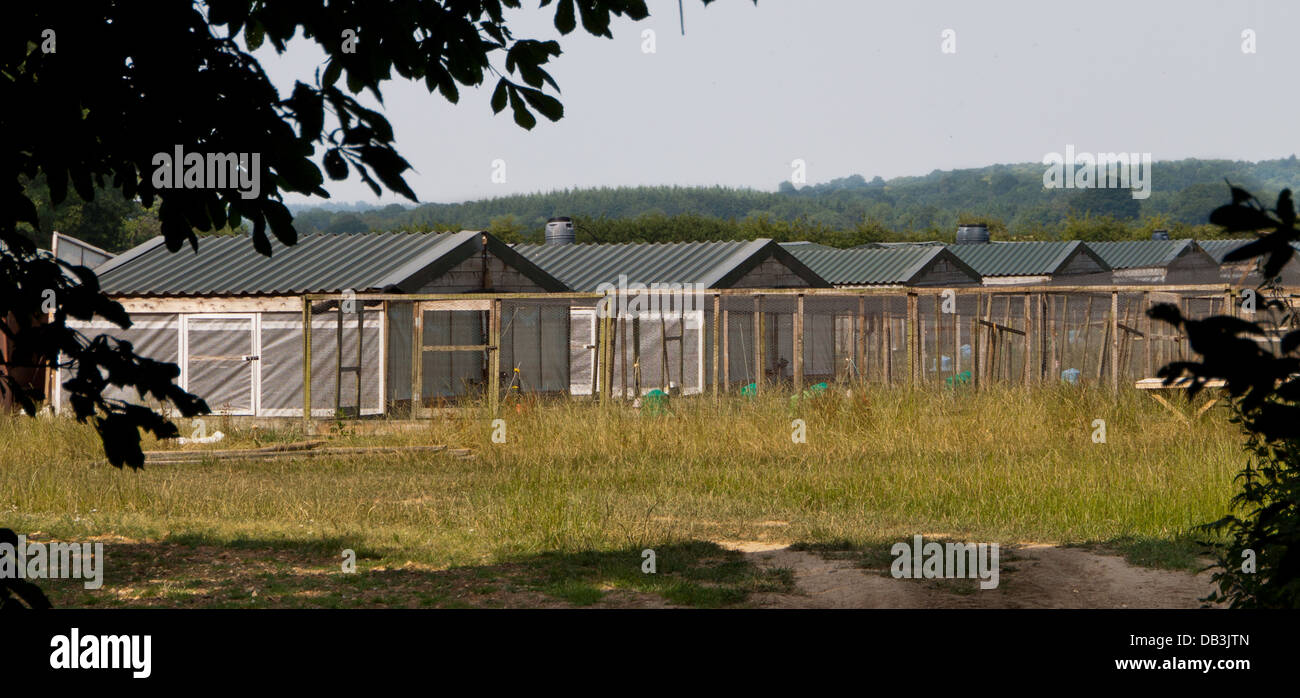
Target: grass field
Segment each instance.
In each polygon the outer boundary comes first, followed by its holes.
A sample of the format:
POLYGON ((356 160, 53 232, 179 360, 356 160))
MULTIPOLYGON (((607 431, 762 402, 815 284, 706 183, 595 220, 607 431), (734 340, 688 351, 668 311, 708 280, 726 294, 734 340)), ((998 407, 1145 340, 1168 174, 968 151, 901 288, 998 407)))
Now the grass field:
MULTIPOLYGON (((492 416, 482 409, 389 433, 333 433, 330 445, 444 444, 474 449, 467 461, 441 454, 393 454, 149 466, 139 473, 91 464, 101 457, 93 429, 63 420, 0 418, 0 524, 33 539, 104 540, 109 563, 103 589, 85 592, 77 581, 47 583, 57 605, 299 606, 616 604, 635 591, 675 604, 710 606, 742 605, 752 592, 790 590, 789 575, 753 568, 716 540, 771 541, 870 550, 919 534, 1008 544, 1039 542, 1110 547, 1147 566, 1186 567, 1195 563, 1190 528, 1221 515, 1233 491, 1231 478, 1244 462, 1240 434, 1218 409, 1188 427, 1143 394, 1066 386, 1031 389, 990 387, 975 391, 859 389, 850 397, 830 393, 797 405, 776 394, 751 400, 676 399, 664 415, 569 401, 504 409, 506 443, 493 443, 492 416), (339 572, 343 549, 355 550, 361 575, 339 572), (641 574, 642 549, 655 550, 658 574, 641 574), (792 442, 794 419, 806 422, 807 443, 792 442), (1105 443, 1093 442, 1097 419, 1105 420, 1105 443)), ((207 422, 228 435, 219 449, 306 439, 298 423, 258 429, 219 417, 207 422)))

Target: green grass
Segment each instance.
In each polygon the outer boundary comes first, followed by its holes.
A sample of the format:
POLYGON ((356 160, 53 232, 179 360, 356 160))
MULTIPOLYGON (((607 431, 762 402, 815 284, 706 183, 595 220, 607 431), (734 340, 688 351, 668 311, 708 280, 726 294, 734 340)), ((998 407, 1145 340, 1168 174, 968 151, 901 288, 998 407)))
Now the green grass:
MULTIPOLYGON (((457 569, 489 569, 490 579, 468 577, 506 593, 537 593, 577 604, 598 603, 612 588, 652 594, 682 605, 733 605, 755 590, 782 587, 743 562, 713 570, 718 551, 690 555, 684 569, 660 558, 661 575, 641 580, 639 550, 684 550, 711 541, 739 539, 840 546, 845 551, 922 534, 962 541, 1086 543, 1124 554, 1135 563, 1187 569, 1198 549, 1188 542, 1192 526, 1220 517, 1233 491, 1231 478, 1243 462, 1240 433, 1215 410, 1188 428, 1139 392, 1051 386, 1032 390, 997 386, 974 391, 855 389, 852 399, 835 392, 791 407, 787 396, 731 397, 720 406, 708 398, 673 399, 669 415, 569 401, 514 408, 501 415, 507 422, 507 443, 491 442, 491 417, 483 408, 439 419, 417 429, 374 435, 354 428, 330 437, 305 437, 298 423, 252 430, 237 420, 210 418, 208 427, 229 437, 215 448, 242 447, 310 438, 331 438, 331 445, 449 445, 474 449, 476 459, 458 460, 442 453, 156 465, 137 472, 90 464, 101 458, 94 430, 63 420, 0 417, 0 524, 31 535, 77 540, 106 538, 111 577, 115 571, 148 577, 125 545, 171 551, 240 551, 267 563, 285 558, 324 577, 337 570, 342 549, 356 550, 360 568, 418 568, 425 575, 457 569), (517 581, 505 585, 499 565, 532 565, 517 581), (806 420, 808 443, 791 443, 792 419, 806 420), (1106 419, 1107 444, 1092 443, 1092 420, 1106 419)), ((411 603, 450 606, 499 596, 425 588, 411 603)), ((353 605, 357 599, 334 597, 334 585, 304 598, 321 605, 353 605)), ((109 594, 77 591, 68 601, 85 605, 89 593, 110 604, 109 594)), ((226 602, 257 605, 231 590, 226 602)))
POLYGON ((530 579, 524 585, 578 605, 591 605, 601 600, 608 591, 628 590, 659 595, 671 604, 701 607, 727 606, 744 602, 752 592, 790 592, 794 590, 793 576, 786 570, 760 570, 743 559, 743 555, 706 542, 691 542, 654 548, 656 565, 653 573, 643 569, 642 551, 634 548, 600 552, 590 551, 575 553, 545 553, 526 563, 530 579))
POLYGON ((1206 561, 1210 556, 1210 550, 1199 542, 1208 536, 1179 535, 1168 539, 1145 537, 1124 536, 1105 541, 1097 541, 1075 545, 1104 553, 1119 554, 1132 564, 1151 568, 1197 572, 1207 567, 1206 561))

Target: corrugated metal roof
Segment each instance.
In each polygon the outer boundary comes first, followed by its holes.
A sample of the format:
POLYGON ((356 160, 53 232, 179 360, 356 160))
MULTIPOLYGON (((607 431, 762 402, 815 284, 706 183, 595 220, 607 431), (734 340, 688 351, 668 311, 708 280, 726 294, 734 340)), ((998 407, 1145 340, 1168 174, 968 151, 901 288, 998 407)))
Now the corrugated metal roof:
MULTIPOLYGON (((1196 240, 1197 244, 1218 263, 1222 265, 1225 257, 1228 253, 1248 243, 1253 242, 1259 238, 1246 238, 1248 239, 1204 240, 1196 240)), ((1257 257, 1246 260, 1239 260, 1230 264, 1254 263, 1262 259, 1257 257)), ((1291 246, 1300 252, 1300 241, 1292 241, 1291 246)), ((1295 258, 1288 264, 1296 264, 1295 258)))
POLYGON ((296 245, 287 246, 271 238, 272 256, 260 255, 246 236, 200 237, 197 252, 187 246, 172 254, 158 237, 126 252, 97 269, 102 289, 111 295, 265 295, 390 289, 483 233, 469 231, 455 233, 405 233, 311 234, 300 237, 296 245))
POLYGON ((1104 268, 1106 263, 1079 241, 1002 241, 979 244, 950 245, 946 248, 982 276, 1049 276, 1055 274, 1073 254, 1080 253, 1091 256, 1104 268))
POLYGON ((1230 252, 1254 240, 1255 239, 1229 239, 1223 240, 1218 239, 1214 240, 1198 240, 1197 242, 1218 264, 1224 264, 1224 257, 1230 252))
POLYGON ((849 249, 886 249, 903 246, 945 246, 947 243, 932 240, 930 241, 916 241, 894 242, 869 242, 858 245, 849 249))
POLYGON ((1196 242, 1187 238, 1174 240, 1146 240, 1103 242, 1092 242, 1086 243, 1114 269, 1124 269, 1166 266, 1183 255, 1198 252, 1196 242))
POLYGON ((791 251, 798 250, 809 250, 813 249, 826 250, 835 250, 841 248, 838 248, 810 241, 788 241, 778 243, 784 248, 791 251))
MULTIPOLYGON (((893 246, 885 248, 858 248, 848 249, 826 248, 819 249, 789 248, 793 255, 820 276, 835 285, 893 285, 910 283, 935 257, 948 254, 943 247, 922 244, 893 246)), ((973 281, 979 282, 978 274, 973 270, 969 270, 973 281)), ((968 267, 955 257, 952 262, 963 267, 968 267)))
MULTIPOLYGON (((550 245, 533 243, 516 245, 514 249, 526 258, 576 291, 595 292, 601 284, 618 284, 620 275, 626 276, 627 283, 655 284, 699 283, 708 288, 725 286, 729 276, 739 269, 771 254, 785 256, 790 254, 768 238, 749 241, 716 241, 702 242, 550 245)), ((795 267, 795 271, 805 277, 814 286, 830 285, 809 271, 795 267)), ((796 258, 789 256, 786 260, 802 268, 796 258)))

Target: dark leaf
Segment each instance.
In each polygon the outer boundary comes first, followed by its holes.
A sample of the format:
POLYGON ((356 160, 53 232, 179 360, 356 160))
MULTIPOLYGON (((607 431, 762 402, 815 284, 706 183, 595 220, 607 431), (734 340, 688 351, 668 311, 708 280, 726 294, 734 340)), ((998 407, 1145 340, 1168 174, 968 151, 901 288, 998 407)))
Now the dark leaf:
POLYGON ((1230 205, 1217 208, 1209 216, 1210 223, 1223 227, 1229 232, 1238 232, 1255 231, 1274 227, 1278 223, 1262 212, 1254 208, 1238 205, 1230 205))
POLYGON ((554 26, 559 30, 562 35, 570 34, 576 27, 576 22, 574 8, 574 0, 559 0, 557 4, 554 26))
POLYGON ((545 94, 538 90, 522 89, 521 91, 528 103, 544 116, 552 121, 557 121, 563 117, 563 106, 558 100, 545 94))
POLYGON ((348 173, 348 167, 339 149, 332 149, 327 151, 323 159, 323 163, 325 167, 327 175, 334 180, 341 180, 346 178, 348 173))
POLYGON ((1284 225, 1290 227, 1294 225, 1296 218, 1296 213, 1290 189, 1283 189, 1279 195, 1275 211, 1284 225))
POLYGON ((516 124, 530 131, 537 124, 536 119, 529 110, 524 100, 519 97, 517 89, 511 87, 509 90, 509 98, 510 104, 516 124))
POLYGON ((342 72, 342 62, 336 58, 331 58, 328 63, 321 78, 321 85, 324 87, 331 87, 335 85, 342 72))
POLYGON ((505 78, 500 78, 491 98, 491 106, 494 113, 499 113, 507 106, 508 94, 507 92, 508 82, 505 78))

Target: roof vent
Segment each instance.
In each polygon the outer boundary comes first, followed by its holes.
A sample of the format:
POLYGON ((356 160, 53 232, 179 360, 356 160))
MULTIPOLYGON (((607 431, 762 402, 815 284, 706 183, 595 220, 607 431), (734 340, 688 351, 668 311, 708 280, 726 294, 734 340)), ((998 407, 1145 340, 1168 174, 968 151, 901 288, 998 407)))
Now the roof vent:
POLYGON ((1168 230, 1155 230, 1151 235, 1151 240, 1170 240, 1170 236, 1168 230))
POLYGON ((574 226, 570 217, 555 217, 548 219, 545 228, 545 243, 548 245, 566 245, 575 243, 574 226))
POLYGON ((987 225, 982 223, 959 224, 956 236, 956 244, 981 244, 990 242, 990 238, 987 225))

